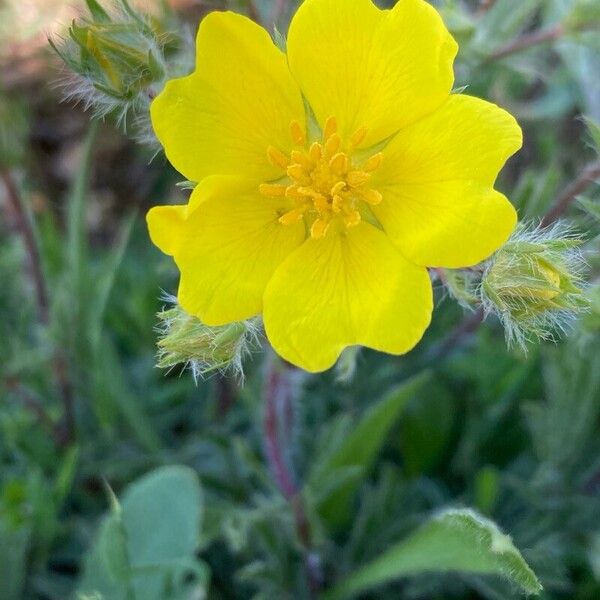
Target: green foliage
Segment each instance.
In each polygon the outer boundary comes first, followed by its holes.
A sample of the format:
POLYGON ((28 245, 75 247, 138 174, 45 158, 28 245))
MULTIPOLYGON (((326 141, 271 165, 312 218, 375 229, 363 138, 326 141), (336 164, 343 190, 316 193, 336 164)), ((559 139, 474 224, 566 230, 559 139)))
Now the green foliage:
POLYGON ((469 510, 447 510, 434 517, 407 539, 389 548, 384 554, 352 574, 325 597, 329 600, 346 598, 397 578, 428 571, 459 571, 501 575, 509 579, 529 594, 539 594, 542 588, 538 580, 508 536, 504 534, 490 521, 469 510))
MULTIPOLYGON (((333 373, 307 377, 289 374, 292 397, 276 414, 282 459, 296 492, 284 494, 267 456, 264 414, 265 353, 257 352, 246 361, 246 384, 216 374, 195 384, 189 374, 156 369, 156 320, 162 288, 173 293, 177 286, 171 261, 150 246, 142 214, 152 203, 182 200, 163 159, 152 157, 102 123, 92 126, 71 106, 60 104, 49 79, 57 70, 46 65, 32 85, 0 92, 0 160, 14 182, 33 228, 49 302, 48 319, 40 318, 29 254, 6 202, 5 186, 0 182, 0 594, 1 599, 127 598, 306 599, 322 594, 387 599, 504 600, 536 592, 540 581, 544 600, 591 600, 600 597, 600 442, 598 435, 600 396, 600 230, 598 222, 599 187, 589 180, 565 215, 581 235, 580 250, 589 268, 580 286, 590 307, 556 344, 529 345, 526 357, 519 349, 507 350, 497 319, 456 336, 464 315, 458 304, 475 305, 483 268, 435 273, 437 309, 431 329, 413 353, 397 358, 351 349, 333 373), (471 506, 486 518, 466 510, 448 512, 448 506, 471 506)), ((524 128, 525 148, 511 160, 496 186, 514 202, 522 218, 541 219, 564 189, 599 158, 600 65, 594 1, 498 0, 492 4, 446 0, 437 3, 461 45, 455 86, 511 109, 524 128), (556 29, 566 35, 495 58, 493 54, 529 34, 556 29)), ((147 106, 166 78, 187 73, 192 56, 189 32, 198 22, 159 8, 150 17, 121 2, 116 12, 105 1, 87 0, 88 16, 77 21, 60 52, 79 78, 64 91, 89 102, 96 113, 140 117, 142 126, 128 129, 149 142, 147 106)), ((275 15, 282 33, 295 3, 252 2, 264 20, 275 15)), ((248 11, 250 3, 240 0, 218 6, 248 11)))
POLYGON ((101 523, 97 537, 87 557, 83 577, 78 589, 79 597, 98 597, 113 600, 162 600, 184 598, 194 590, 196 594, 205 589, 208 582, 208 572, 205 565, 197 561, 194 555, 199 543, 201 520, 203 510, 200 486, 195 472, 185 467, 166 467, 156 470, 131 484, 124 493, 121 505, 114 499, 111 514, 101 523))
POLYGON ((310 475, 315 489, 322 489, 324 483, 340 472, 353 473, 346 481, 342 480, 339 487, 335 488, 328 494, 321 496, 319 510, 323 520, 335 528, 348 523, 350 504, 357 489, 386 443, 387 435, 396 423, 406 404, 427 380, 429 374, 425 373, 411 379, 389 392, 388 396, 370 408, 364 416, 339 440, 339 444, 331 454, 327 454, 323 464, 317 464, 310 475))

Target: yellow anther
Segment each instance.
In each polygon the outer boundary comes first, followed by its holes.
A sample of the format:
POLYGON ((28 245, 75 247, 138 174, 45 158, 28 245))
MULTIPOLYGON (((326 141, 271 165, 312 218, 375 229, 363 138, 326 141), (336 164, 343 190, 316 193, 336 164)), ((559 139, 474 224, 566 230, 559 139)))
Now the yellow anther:
POLYGON ((325 156, 331 157, 336 154, 339 150, 341 146, 342 142, 341 138, 338 133, 333 133, 327 140, 325 144, 325 156))
POLYGON ((306 197, 299 191, 299 187, 296 185, 291 185, 286 188, 285 195, 286 197, 296 199, 300 199, 306 197))
POLYGON ((313 163, 304 151, 294 150, 291 154, 292 162, 302 165, 303 168, 307 170, 311 169, 313 167, 313 163))
POLYGON ((324 199, 324 196, 322 194, 311 187, 298 187, 298 192, 304 196, 307 196, 316 200, 322 198, 324 199))
POLYGON ((363 126, 356 131, 350 138, 350 144, 352 148, 356 148, 362 144, 366 137, 368 133, 368 129, 363 126))
POLYGON ((331 208, 329 200, 323 196, 321 196, 313 199, 314 208, 323 216, 328 214, 331 208))
POLYGON ((383 161, 383 153, 379 152, 379 153, 375 154, 368 159, 364 164, 363 169, 368 172, 373 172, 377 170, 381 165, 383 161))
POLYGON ((338 181, 332 188, 330 192, 331 196, 334 197, 340 194, 346 187, 346 183, 343 181, 338 181))
POLYGON ((366 183, 367 183, 370 178, 370 174, 363 171, 355 170, 348 173, 347 177, 347 181, 350 186, 354 188, 360 187, 366 183))
POLYGON ((272 165, 280 168, 285 171, 289 165, 290 161, 288 157, 279 150, 273 146, 269 146, 267 150, 267 156, 269 160, 272 165))
POLYGON ((290 225, 296 223, 302 219, 304 214, 304 211, 300 209, 294 209, 281 216, 278 220, 281 224, 286 225, 290 225))
POLYGON ((361 197, 369 204, 373 206, 380 204, 383 199, 382 195, 379 191, 372 189, 367 189, 365 190, 361 190, 360 193, 361 197))
POLYGON ((300 146, 304 146, 306 143, 306 139, 305 130, 297 120, 293 120, 290 125, 290 130, 292 139, 296 145, 300 146))
POLYGON ((338 128, 337 119, 331 115, 326 121, 323 134, 324 137, 324 141, 327 141, 331 136, 337 132, 338 128))
POLYGON ((335 213, 339 213, 343 211, 345 200, 344 202, 344 198, 338 195, 334 195, 333 198, 332 205, 332 209, 335 213))
POLYGON ((275 184, 261 184, 259 187, 260 194, 271 197, 280 197, 286 195, 286 189, 287 189, 285 185, 275 184))
POLYGON ((316 162, 321 160, 322 158, 323 152, 323 148, 321 144, 317 142, 314 142, 311 146, 309 152, 311 159, 316 162))
POLYGON ((368 205, 374 206, 382 202, 382 194, 368 185, 371 175, 382 164, 383 154, 377 153, 361 162, 353 161, 353 154, 357 147, 363 145, 368 132, 365 127, 360 128, 348 139, 342 139, 338 130, 338 123, 335 117, 329 117, 324 124, 322 140, 309 143, 305 126, 295 120, 289 125, 295 147, 288 156, 273 145, 266 150, 270 163, 283 170, 287 176, 285 183, 264 183, 258 188, 264 196, 288 198, 293 208, 282 210, 278 219, 280 223, 287 225, 304 221, 310 229, 310 235, 314 238, 323 238, 331 226, 353 227, 361 223, 361 212, 368 205))
POLYGON ((344 174, 347 170, 349 165, 349 160, 347 155, 343 152, 339 152, 332 157, 329 163, 329 167, 336 175, 340 175, 344 174))
POLYGON ((326 234, 329 227, 330 222, 324 219, 320 218, 315 220, 311 228, 311 237, 318 239, 323 238, 326 234))
POLYGON ((361 216, 358 210, 353 210, 349 212, 344 216, 344 222, 347 227, 353 227, 358 225, 361 221, 361 216))
POLYGON ((297 181, 303 181, 307 180, 307 176, 306 172, 304 168, 301 164, 294 163, 289 166, 286 171, 289 176, 297 181))

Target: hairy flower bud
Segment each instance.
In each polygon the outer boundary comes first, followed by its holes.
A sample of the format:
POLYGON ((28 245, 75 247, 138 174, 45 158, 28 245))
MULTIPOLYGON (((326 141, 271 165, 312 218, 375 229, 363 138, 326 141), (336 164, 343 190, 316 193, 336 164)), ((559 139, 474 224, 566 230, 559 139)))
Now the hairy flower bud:
POLYGON ((232 371, 239 376, 243 376, 242 359, 256 342, 258 333, 257 324, 252 320, 234 323, 218 327, 210 327, 204 324, 197 318, 186 313, 178 304, 171 308, 167 308, 157 314, 159 321, 158 330, 161 335, 157 343, 158 349, 158 359, 157 366, 161 368, 171 368, 178 365, 186 365, 191 369, 195 379, 216 371, 232 371))
POLYGON ((582 272, 584 264, 579 249, 581 242, 567 227, 560 223, 550 228, 530 228, 520 225, 513 236, 490 260, 486 266, 480 286, 480 297, 486 313, 495 313, 504 325, 508 342, 515 342, 523 348, 529 339, 552 339, 556 331, 563 331, 570 322, 590 306, 582 290, 583 285, 582 272))
POLYGON ((188 59, 183 68, 167 64, 168 59, 184 48, 179 35, 170 33, 172 15, 166 12, 158 19, 137 13, 126 0, 118 0, 118 9, 108 12, 95 0, 86 0, 90 16, 79 21, 74 21, 68 31, 68 36, 60 44, 50 43, 74 76, 63 82, 67 98, 82 102, 85 108, 92 108, 98 117, 114 114, 119 122, 123 122, 130 113, 136 118, 148 123, 137 123, 145 126, 142 134, 149 132, 149 106, 151 100, 162 88, 167 77, 186 72, 188 59))

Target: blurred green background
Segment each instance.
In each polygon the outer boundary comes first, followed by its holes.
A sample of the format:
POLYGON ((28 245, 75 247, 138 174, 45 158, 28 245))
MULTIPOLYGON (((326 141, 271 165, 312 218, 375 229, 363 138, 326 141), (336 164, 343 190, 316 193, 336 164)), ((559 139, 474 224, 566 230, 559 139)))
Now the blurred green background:
MULTIPOLYGON (((273 368, 269 349, 258 348, 245 363, 246 381, 218 374, 195 383, 189 372, 176 368, 167 373, 156 368, 156 313, 162 308, 161 290, 176 291, 177 271, 149 242, 143 217, 150 206, 187 197, 163 156, 131 139, 136 136, 110 118, 92 124, 84 103, 60 102, 71 90, 68 70, 50 49, 45 36, 65 36, 70 19, 86 14, 83 6, 60 0, 0 0, 0 471, 0 600, 30 599, 310 598, 387 551, 442 507, 470 507, 494 521, 511 539, 544 585, 543 599, 600 599, 600 325, 598 185, 586 185, 567 215, 586 239, 592 309, 558 344, 531 344, 527 353, 507 349, 500 325, 494 320, 456 334, 465 313, 438 283, 433 325, 416 351, 398 358, 367 351, 346 355, 339 369, 317 376, 285 375, 291 386, 282 414, 276 414, 283 460, 303 501, 285 497, 269 464, 269 428, 274 424, 265 408, 265 371, 273 368), (23 218, 32 225, 33 240, 23 235, 23 218), (26 211, 15 211, 15 196, 26 211)), ((597 164, 600 135, 595 142, 583 117, 600 123, 600 2, 596 0, 447 0, 436 4, 461 47, 456 66, 456 87, 504 106, 516 115, 524 130, 525 146, 503 172, 499 186, 517 206, 521 218, 540 218, 586 166, 597 164), (545 36, 528 46, 538 31, 545 36)), ((395 580, 362 593, 364 598, 451 599, 501 599, 522 597, 517 581, 471 574, 428 574, 395 580)), ((146 0, 141 10, 187 43, 205 11, 230 7, 285 31, 295 3, 273 0, 259 2, 179 0, 168 3, 146 0)))

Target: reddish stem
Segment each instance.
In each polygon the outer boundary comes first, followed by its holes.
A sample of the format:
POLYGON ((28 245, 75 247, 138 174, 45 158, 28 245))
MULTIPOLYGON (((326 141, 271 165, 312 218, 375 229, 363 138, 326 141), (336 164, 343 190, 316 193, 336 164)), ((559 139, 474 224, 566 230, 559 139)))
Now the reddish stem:
POLYGON ((589 164, 583 169, 578 177, 572 182, 560 193, 551 209, 547 212, 542 221, 542 225, 546 226, 550 225, 562 216, 567 210, 573 201, 591 185, 600 178, 600 160, 589 164))
POLYGON ((24 203, 10 171, 1 169, 0 176, 6 189, 8 202, 14 219, 16 228, 22 239, 27 255, 31 277, 33 282, 40 320, 44 324, 48 324, 49 314, 49 306, 48 295, 42 270, 40 255, 33 230, 24 203))
POLYGON ((269 362, 265 385, 264 442, 269 467, 277 486, 290 505, 294 518, 296 533, 304 549, 304 562, 307 584, 311 596, 316 598, 321 588, 320 560, 318 554, 313 550, 312 537, 301 492, 297 486, 286 459, 283 443, 290 441, 293 428, 293 403, 296 390, 293 379, 293 369, 272 358, 269 362), (282 437, 280 430, 280 416, 283 417, 285 431, 282 437))

